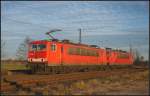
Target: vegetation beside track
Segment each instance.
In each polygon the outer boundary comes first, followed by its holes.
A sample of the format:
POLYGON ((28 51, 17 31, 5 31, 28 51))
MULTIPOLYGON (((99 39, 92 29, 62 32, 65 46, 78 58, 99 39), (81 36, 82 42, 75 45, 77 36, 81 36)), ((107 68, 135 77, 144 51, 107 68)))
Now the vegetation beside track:
POLYGON ((9 61, 5 62, 1 62, 1 69, 4 70, 28 70, 30 68, 28 67, 27 67, 25 62, 21 62, 11 61, 7 62, 9 61))
MULTIPOLYGON (((128 69, 126 70, 114 70, 115 72, 115 74, 111 75, 106 75, 94 78, 88 79, 82 79, 82 77, 86 77, 87 78, 88 75, 84 76, 80 76, 80 79, 77 79, 72 81, 68 81, 68 79, 65 80, 67 81, 51 83, 48 84, 47 79, 45 79, 45 84, 42 84, 44 79, 45 78, 50 78, 46 75, 31 75, 30 76, 26 75, 22 75, 23 79, 22 77, 22 80, 25 79, 24 81, 19 83, 18 81, 21 81, 21 77, 20 79, 19 77, 17 82, 17 83, 23 85, 22 87, 31 89, 30 91, 26 91, 23 89, 21 89, 17 91, 13 91, 9 93, 2 93, 5 94, 26 95, 32 95, 30 94, 41 95, 39 94, 46 95, 119 95, 117 94, 124 95, 148 95, 149 92, 148 91, 149 85, 148 87, 149 77, 148 79, 149 74, 149 70, 147 69, 131 69, 133 70, 128 69), (34 78, 36 81, 37 82, 42 82, 37 84, 36 85, 31 82, 34 78), (29 82, 27 79, 29 79, 30 81, 30 84, 29 82), (41 79, 36 79, 36 77, 41 79), (43 78, 42 76, 43 76, 45 77, 43 78), (28 78, 33 78, 31 79, 28 78)), ((52 78, 48 81, 56 81, 61 79, 63 80, 66 78, 68 78, 71 77, 70 79, 74 79, 69 74, 65 77, 62 74, 58 76, 54 75, 55 78, 52 78)), ((10 81, 16 82, 16 80, 14 79, 10 80, 12 79, 8 76, 10 81)), ((17 75, 11 76, 11 77, 15 78, 13 77, 17 78, 17 75)), ((111 73, 113 72, 111 71, 105 71, 111 73)), ((18 75, 18 76, 22 76, 20 75, 18 75)))

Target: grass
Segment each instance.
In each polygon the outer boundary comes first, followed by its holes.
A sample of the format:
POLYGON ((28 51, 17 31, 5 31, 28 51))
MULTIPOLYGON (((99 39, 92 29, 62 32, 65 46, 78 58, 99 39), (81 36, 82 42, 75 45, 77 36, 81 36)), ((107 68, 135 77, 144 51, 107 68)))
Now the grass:
MULTIPOLYGON (((120 75, 113 75, 108 77, 92 79, 68 82, 60 83, 56 84, 53 88, 50 84, 50 88, 47 84, 47 86, 42 86, 46 89, 41 93, 45 96, 46 95, 114 95, 112 94, 117 95, 118 94, 125 95, 143 95, 148 94, 149 70, 145 70, 145 71, 134 72, 132 73, 128 73, 120 75)), ((29 69, 25 66, 25 64, 14 63, 10 63, 8 64, 1 64, 1 68, 7 70, 25 69, 29 69)), ((22 91, 17 94, 22 95, 24 95, 29 93, 22 92, 22 91)), ((33 92, 32 94, 34 94, 33 92)))
POLYGON ((25 64, 15 63, 11 62, 13 63, 1 63, 1 69, 4 70, 28 70, 29 69, 25 64))
POLYGON ((115 75, 104 78, 91 79, 87 80, 83 80, 72 82, 70 85, 66 84, 59 84, 56 86, 55 87, 57 88, 51 89, 52 93, 50 94, 57 95, 106 95, 117 94, 128 95, 133 94, 138 95, 147 94, 148 85, 147 84, 149 83, 147 83, 149 79, 148 78, 149 74, 148 70, 146 70, 142 72, 136 72, 124 74, 120 76, 119 75, 115 75))

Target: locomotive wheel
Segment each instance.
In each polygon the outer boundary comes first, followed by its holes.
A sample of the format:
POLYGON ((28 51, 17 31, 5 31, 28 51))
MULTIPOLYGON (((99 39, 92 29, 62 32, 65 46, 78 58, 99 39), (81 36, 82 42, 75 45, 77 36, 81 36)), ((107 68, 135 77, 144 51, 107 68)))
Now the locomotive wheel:
POLYGON ((36 73, 36 70, 35 65, 30 65, 31 72, 32 74, 36 73))

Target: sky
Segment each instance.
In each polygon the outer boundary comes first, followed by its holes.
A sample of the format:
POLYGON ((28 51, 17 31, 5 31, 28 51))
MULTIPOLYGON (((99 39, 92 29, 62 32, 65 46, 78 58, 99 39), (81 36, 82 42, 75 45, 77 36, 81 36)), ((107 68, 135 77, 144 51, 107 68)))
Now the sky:
POLYGON ((140 55, 144 56, 145 59, 148 59, 149 53, 149 1, 1 1, 1 39, 6 43, 3 50, 6 54, 5 58, 15 58, 16 54, 16 51, 18 47, 23 41, 27 36, 34 40, 45 39, 49 38, 44 33, 54 29, 61 29, 62 31, 53 34, 54 37, 61 40, 64 39, 68 39, 74 42, 78 42, 79 38, 79 28, 81 28, 82 34, 82 43, 93 45, 99 45, 100 47, 104 47, 119 48, 128 51, 129 49, 129 44, 135 49, 139 51, 140 55))

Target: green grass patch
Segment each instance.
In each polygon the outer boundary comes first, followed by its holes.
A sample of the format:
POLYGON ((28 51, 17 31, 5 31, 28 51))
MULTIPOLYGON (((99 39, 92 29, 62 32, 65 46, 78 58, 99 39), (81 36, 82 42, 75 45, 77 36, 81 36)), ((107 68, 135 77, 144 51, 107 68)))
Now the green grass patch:
POLYGON ((11 63, 5 64, 7 63, 1 63, 1 69, 4 70, 28 70, 29 69, 25 64, 15 63, 11 63))

